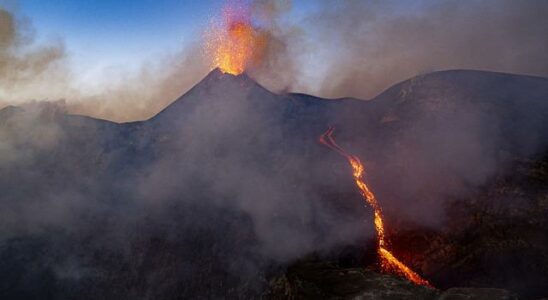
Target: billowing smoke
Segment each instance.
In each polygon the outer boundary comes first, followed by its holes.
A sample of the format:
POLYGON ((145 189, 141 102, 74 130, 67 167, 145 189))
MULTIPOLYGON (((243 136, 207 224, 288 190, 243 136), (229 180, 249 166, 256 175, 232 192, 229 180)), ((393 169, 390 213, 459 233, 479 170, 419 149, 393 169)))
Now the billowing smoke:
POLYGON ((114 121, 123 122, 147 119, 162 110, 178 97, 198 82, 209 70, 207 63, 202 60, 201 50, 197 43, 193 43, 176 53, 157 58, 157 62, 142 66, 138 73, 127 71, 115 71, 107 75, 113 79, 107 85, 89 92, 82 92, 76 93, 71 101, 67 101, 67 106, 70 112, 78 114, 87 115, 114 121))
MULTIPOLYGON (((252 10, 255 19, 269 37, 264 58, 261 64, 249 70, 251 75, 274 90, 298 90, 330 96, 356 95, 365 97, 375 93, 397 80, 423 72, 443 68, 479 68, 530 73, 545 74, 547 68, 545 54, 548 38, 543 33, 546 21, 542 14, 546 7, 545 2, 499 2, 481 1, 464 4, 451 0, 433 4, 423 3, 404 9, 392 2, 356 2, 320 3, 313 14, 304 16, 302 20, 289 22, 285 17, 292 9, 290 1, 265 1, 253 1, 252 10)), ((385 157, 370 156, 367 151, 360 153, 365 161, 379 159, 371 167, 382 197, 399 204, 414 200, 426 202, 401 211, 411 218, 439 223, 444 199, 462 194, 465 186, 475 187, 484 184, 501 165, 499 148, 508 146, 501 141, 503 121, 499 118, 492 119, 475 104, 451 101, 462 96, 459 90, 452 95, 431 95, 415 106, 414 113, 397 112, 397 105, 387 111, 377 110, 382 116, 381 120, 363 117, 373 111, 351 111, 338 115, 350 120, 368 120, 367 126, 353 129, 360 134, 378 121, 403 125, 396 139, 386 139, 394 144, 383 145, 366 135, 356 143, 363 150, 376 144, 385 157), (430 117, 432 107, 441 107, 434 117, 430 117), (428 221, 426 215, 437 215, 428 221)), ((177 55, 166 57, 153 66, 143 67, 141 73, 124 76, 96 94, 83 94, 67 79, 66 56, 61 43, 34 45, 29 25, 17 20, 8 11, 0 10, 0 73, 4 94, 0 100, 8 103, 6 91, 41 91, 38 87, 47 83, 57 91, 64 90, 70 95, 64 102, 56 102, 71 112, 122 121, 146 118, 165 107, 183 91, 194 85, 208 69, 207 62, 201 61, 199 40, 177 55)), ((36 135, 28 133, 37 129, 32 119, 23 123, 25 135, 33 138, 25 142, 37 147, 53 144, 60 135, 56 126, 43 126, 36 135)), ((12 142, 17 134, 4 130, 1 137, 10 143, 2 143, 2 163, 34 157, 22 146, 12 142)), ((190 127, 208 128, 210 123, 220 128, 221 119, 240 106, 219 106, 215 121, 204 117, 205 123, 190 127)), ((228 124, 251 118, 254 107, 245 105, 236 117, 223 121, 228 124)), ((523 139, 540 140, 526 132, 534 132, 534 125, 515 126, 523 139)), ((514 104, 524 114, 531 115, 539 107, 514 104)), ((402 91, 412 93, 416 82, 422 92, 421 78, 406 85, 402 91)), ((516 143, 533 152, 539 148, 517 139, 516 143)), ((249 124, 270 119, 269 112, 265 112, 249 124)), ((201 156, 204 150, 200 148, 188 156, 201 156)), ((293 156, 282 153, 277 159, 283 160, 293 156)), ((166 192, 164 188, 151 190, 161 195, 166 192)), ((222 140, 222 135, 210 139, 222 140)), ((162 183, 169 180, 160 176, 162 183)))
POLYGON ((156 58, 154 63, 145 64, 136 72, 120 70, 103 70, 103 76, 110 78, 98 88, 82 87, 70 65, 70 56, 61 40, 49 40, 45 43, 36 43, 36 32, 41 30, 33 28, 31 20, 13 13, 0 7, 0 107, 11 105, 21 105, 29 102, 65 100, 66 107, 71 113, 87 115, 117 121, 128 121, 146 119, 159 111, 200 80, 208 71, 207 63, 201 60, 199 42, 191 43, 176 53, 168 54, 156 58))
POLYGON ((319 15, 307 20, 315 35, 320 36, 325 43, 314 44, 329 57, 320 61, 326 62, 318 93, 328 97, 351 96, 366 98, 373 96, 394 83, 419 74, 444 69, 476 69, 548 76, 548 61, 545 55, 548 45, 548 38, 546 34, 548 3, 544 1, 461 1, 447 0, 443 1, 422 2, 406 6, 403 11, 395 1, 347 1, 334 8, 327 7, 319 15))
MULTIPOLYGON (((316 91, 321 95, 336 96, 349 95, 366 96, 377 92, 394 81, 426 71, 442 68, 479 68, 542 74, 547 70, 545 55, 547 37, 543 33, 546 21, 542 14, 546 7, 545 2, 498 2, 498 7, 487 1, 463 4, 450 0, 434 4, 423 3, 405 9, 391 2, 340 2, 334 6, 323 3, 299 22, 288 22, 285 16, 292 10, 290 1, 255 1, 252 6, 253 13, 262 29, 269 34, 264 61, 248 72, 275 90, 291 90, 316 91), (316 86, 306 80, 318 79, 316 86), (328 56, 316 60, 308 57, 328 56)), ((498 149, 509 146, 500 141, 503 121, 498 118, 491 119, 474 104, 460 102, 453 108, 450 99, 458 99, 460 94, 425 97, 414 114, 379 110, 383 115, 381 122, 405 120, 396 144, 378 146, 390 155, 381 159, 385 174, 376 186, 385 186, 385 198, 403 202, 413 198, 427 202, 403 211, 418 219, 432 214, 432 208, 442 209, 441 199, 461 194, 465 185, 476 187, 485 183, 500 165, 498 149), (444 118, 430 117, 431 106, 449 105, 448 111, 441 110, 436 114, 447 114, 444 118), (389 194, 396 190, 409 198, 389 194), (397 190, 391 187, 398 179, 397 190)), ((6 98, 9 91, 41 91, 39 87, 60 87, 70 95, 64 102, 58 102, 71 112, 120 120, 144 119, 159 111, 207 72, 207 64, 196 57, 202 58, 198 41, 180 54, 167 57, 150 67, 143 67, 141 73, 127 75, 95 95, 83 95, 67 78, 68 73, 62 44, 35 45, 28 24, 17 20, 8 11, 0 10, 0 75, 2 79, 3 102, 11 103, 6 98)), ((24 158, 27 151, 11 142, 2 144, 3 162, 24 158)), ((58 139, 57 126, 27 142, 35 146, 55 144, 51 139, 58 139)), ((527 124, 516 127, 526 141, 534 128, 527 124)), ((364 111, 340 114, 350 120, 360 120, 364 111)), ((220 119, 237 107, 217 108, 222 113, 214 124, 219 127, 220 119)), ((365 139, 357 142, 364 150, 376 141, 365 139)), ((229 124, 254 113, 246 112, 224 122, 229 124)), ((538 106, 523 107, 519 110, 530 116, 538 106)), ((539 150, 536 146, 515 140, 526 149, 539 150)), ((4 140, 11 140, 18 135, 2 131, 4 140)), ((404 90, 410 93, 414 88, 412 81, 404 90)), ((380 120, 369 119, 368 127, 380 120)), ((191 156, 203 154, 201 149, 191 156)), ((208 125, 213 120, 203 118, 208 125)), ((368 160, 368 153, 360 153, 368 160)), ((368 130, 360 127, 357 132, 368 130)), ((50 129, 49 125, 39 130, 50 129)), ((531 140, 540 140, 536 135, 531 140)))
POLYGON ((411 4, 391 1, 319 1, 313 8, 313 13, 305 14, 300 20, 291 22, 279 17, 289 4, 285 3, 282 9, 275 10, 277 1, 258 1, 261 6, 276 12, 274 20, 286 20, 273 23, 273 33, 284 47, 284 51, 272 51, 268 61, 279 62, 274 68, 287 82, 280 80, 271 82, 275 76, 264 76, 273 70, 259 72, 258 78, 266 77, 265 84, 278 88, 286 84, 284 88, 326 97, 344 97, 351 96, 365 99, 374 96, 394 83, 422 73, 447 69, 476 69, 548 76, 548 61, 545 55, 548 45, 546 30, 548 23, 545 15, 548 10, 548 3, 541 1, 518 2, 514 1, 425 1, 411 4))
MULTIPOLYGON (((186 288, 181 294, 190 297, 197 294, 216 296, 226 293, 240 294, 239 288, 249 290, 264 284, 264 272, 274 263, 286 263, 310 253, 329 255, 333 249, 363 242, 374 235, 372 224, 363 221, 368 214, 348 175, 345 163, 334 156, 322 157, 328 151, 317 144, 317 137, 324 129, 324 122, 319 126, 301 126, 301 119, 286 114, 279 98, 245 77, 234 77, 216 72, 209 76, 181 99, 147 122, 118 124, 76 116, 67 116, 54 105, 37 104, 3 110, 0 118, 0 182, 3 192, 0 215, 0 254, 7 255, 15 248, 23 259, 10 261, 10 267, 22 273, 30 264, 51 273, 60 294, 74 291, 63 287, 65 283, 77 290, 91 284, 111 287, 109 271, 127 285, 134 286, 133 281, 147 278, 141 293, 172 293, 179 285, 186 288), (38 246, 44 254, 34 254, 28 249, 34 243, 44 243, 38 246), (331 168, 339 163, 343 168, 331 168)), ((14 279, 4 285, 36 286, 33 282, 14 279)))
POLYGON ((58 41, 53 41, 45 45, 35 45, 33 32, 28 22, 23 19, 19 20, 14 17, 14 15, 0 7, 0 105, 2 106, 26 100, 32 100, 27 98, 45 91, 50 95, 58 96, 62 94, 59 90, 55 88, 56 84, 51 85, 48 83, 59 81, 64 81, 67 74, 64 63, 65 51, 62 42, 58 41))
POLYGON ((272 90, 277 92, 284 91, 291 91, 302 75, 302 65, 297 62, 304 49, 302 49, 300 40, 304 38, 302 30, 296 25, 284 22, 284 18, 291 10, 293 3, 289 0, 272 1, 266 0, 258 0, 253 2, 252 7, 252 12, 254 17, 261 26, 267 41, 265 44, 264 52, 260 63, 255 65, 247 71, 255 79, 272 90))

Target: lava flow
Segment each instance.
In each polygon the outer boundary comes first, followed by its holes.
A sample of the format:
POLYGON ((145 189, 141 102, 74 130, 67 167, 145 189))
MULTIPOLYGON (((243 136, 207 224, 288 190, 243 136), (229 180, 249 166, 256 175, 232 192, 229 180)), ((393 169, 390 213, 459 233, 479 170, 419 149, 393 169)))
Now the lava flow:
POLYGON ((211 68, 218 68, 224 73, 228 73, 234 75, 238 75, 244 72, 246 68, 260 60, 265 47, 266 39, 266 35, 257 27, 253 25, 251 15, 248 8, 235 4, 224 7, 223 12, 223 17, 221 21, 214 21, 206 35, 205 48, 206 54, 211 63, 211 68))
POLYGON ((379 256, 381 267, 383 271, 398 274, 417 284, 431 287, 430 283, 408 267, 394 256, 387 248, 387 242, 386 238, 382 212, 381 208, 374 194, 367 185, 364 180, 364 167, 358 157, 347 152, 336 143, 333 137, 334 128, 330 127, 324 134, 319 137, 319 142, 324 145, 335 151, 346 158, 352 168, 354 180, 366 202, 374 209, 374 222, 377 234, 378 247, 377 252, 379 256))

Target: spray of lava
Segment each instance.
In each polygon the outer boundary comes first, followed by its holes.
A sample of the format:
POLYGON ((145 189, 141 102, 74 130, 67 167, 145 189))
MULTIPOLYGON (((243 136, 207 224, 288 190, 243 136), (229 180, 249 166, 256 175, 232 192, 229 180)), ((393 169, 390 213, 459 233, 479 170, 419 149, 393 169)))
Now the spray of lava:
POLYGON ((251 15, 248 8, 242 5, 232 4, 224 7, 221 20, 214 20, 206 33, 205 48, 205 53, 211 63, 211 68, 219 68, 222 72, 237 75, 243 73, 247 67, 259 62, 264 51, 266 40, 266 35, 257 27, 253 25, 251 15))
POLYGON ((351 166, 353 171, 353 176, 356 184, 365 200, 374 210, 374 222, 377 234, 378 248, 378 253, 381 265, 382 271, 398 274, 417 284, 422 285, 431 286, 428 281, 424 279, 419 275, 408 267, 394 256, 387 248, 387 241, 386 237, 382 211, 380 206, 374 194, 364 180, 364 167, 359 158, 347 152, 336 143, 333 137, 334 128, 330 127, 324 134, 319 137, 319 142, 345 157, 351 166))

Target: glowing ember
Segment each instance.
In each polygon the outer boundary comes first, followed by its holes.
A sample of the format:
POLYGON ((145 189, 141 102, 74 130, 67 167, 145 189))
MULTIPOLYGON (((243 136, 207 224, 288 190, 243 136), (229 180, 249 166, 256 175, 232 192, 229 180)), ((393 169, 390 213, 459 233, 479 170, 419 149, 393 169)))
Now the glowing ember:
POLYGON ((354 180, 366 202, 374 209, 374 222, 377 234, 378 246, 378 253, 380 260, 382 270, 386 272, 395 273, 408 279, 416 284, 430 286, 429 282, 424 279, 419 275, 408 267, 394 256, 387 248, 382 211, 375 196, 364 180, 364 167, 358 157, 348 153, 335 142, 333 135, 334 128, 330 127, 319 139, 320 143, 339 153, 347 159, 352 168, 354 180))
POLYGON ((214 22, 206 35, 205 51, 211 63, 212 68, 219 68, 222 72, 237 75, 242 73, 251 65, 259 60, 263 51, 265 42, 264 34, 252 24, 250 14, 248 9, 240 5, 226 6, 223 10, 223 17, 221 22, 214 22))

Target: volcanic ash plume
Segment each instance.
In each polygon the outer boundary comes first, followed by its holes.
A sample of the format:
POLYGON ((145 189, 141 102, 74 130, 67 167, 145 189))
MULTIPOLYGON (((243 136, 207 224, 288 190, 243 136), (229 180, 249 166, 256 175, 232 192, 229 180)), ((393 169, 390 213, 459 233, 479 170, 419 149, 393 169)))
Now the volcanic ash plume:
POLYGON ((19 20, 10 12, 0 7, 0 109, 6 102, 10 103, 28 101, 35 91, 46 90, 50 91, 50 95, 56 92, 51 90, 62 89, 61 84, 51 85, 52 80, 60 81, 64 80, 64 75, 63 64, 65 56, 64 46, 58 42, 53 42, 43 45, 37 45, 35 42, 35 36, 26 23, 19 20))

